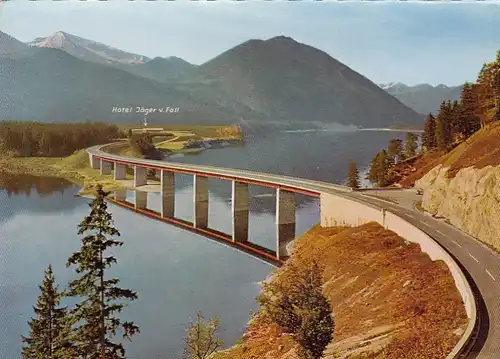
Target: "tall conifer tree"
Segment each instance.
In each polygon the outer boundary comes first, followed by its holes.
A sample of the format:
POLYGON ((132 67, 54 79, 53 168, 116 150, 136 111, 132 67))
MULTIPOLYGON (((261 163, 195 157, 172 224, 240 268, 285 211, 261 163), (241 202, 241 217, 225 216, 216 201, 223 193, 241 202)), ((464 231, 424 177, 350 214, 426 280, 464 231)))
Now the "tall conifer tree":
POLYGON ((118 288, 119 278, 106 279, 105 274, 107 269, 118 261, 112 256, 105 256, 108 249, 124 244, 112 238, 120 235, 119 231, 113 227, 112 215, 107 211, 107 206, 105 198, 110 192, 104 192, 99 184, 96 194, 96 198, 90 203, 91 211, 78 226, 78 234, 83 235, 81 249, 71 255, 67 262, 67 266, 75 265, 79 278, 69 283, 68 295, 82 298, 72 313, 75 320, 79 325, 76 329, 76 333, 79 340, 77 344, 81 355, 88 359, 117 359, 125 358, 125 350, 122 342, 114 342, 117 331, 121 331, 123 338, 131 340, 131 337, 139 332, 139 328, 132 322, 123 321, 114 315, 125 307, 125 302, 137 299, 137 294, 129 289, 118 288))
POLYGON ((38 298, 36 306, 33 307, 36 317, 31 319, 28 323, 29 327, 29 337, 21 337, 24 344, 22 352, 23 359, 58 359, 69 358, 69 352, 64 350, 68 347, 68 320, 66 308, 59 307, 61 295, 55 282, 55 277, 50 264, 48 268, 45 272, 43 282, 39 287, 41 292, 38 298))
POLYGON ((415 156, 417 151, 418 145, 418 138, 416 134, 408 132, 406 136, 405 151, 406 157, 409 158, 415 156))
POLYGON ((464 138, 467 138, 480 129, 480 120, 476 113, 477 113, 477 100, 475 95, 473 91, 473 86, 469 83, 465 83, 461 93, 461 98, 460 111, 458 119, 458 130, 463 134, 464 138))
POLYGON ((434 149, 436 146, 436 140, 435 136, 436 124, 435 118, 430 112, 425 122, 424 131, 423 135, 422 136, 422 144, 424 148, 428 151, 434 149))
POLYGON ((347 186, 356 189, 360 188, 360 181, 359 174, 355 160, 351 160, 349 164, 347 186))
POLYGON ((435 134, 436 140, 436 144, 439 149, 443 151, 448 151, 452 143, 451 130, 452 117, 451 104, 450 102, 447 103, 443 101, 440 107, 440 110, 436 120, 436 130, 435 134))

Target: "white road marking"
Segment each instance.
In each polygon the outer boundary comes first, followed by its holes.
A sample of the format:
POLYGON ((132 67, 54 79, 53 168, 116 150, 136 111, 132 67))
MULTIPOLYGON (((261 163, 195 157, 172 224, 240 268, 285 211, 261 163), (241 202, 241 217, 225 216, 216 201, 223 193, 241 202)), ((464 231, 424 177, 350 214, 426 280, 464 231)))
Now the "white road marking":
POLYGON ((457 242, 454 240, 452 240, 457 246, 462 247, 462 245, 461 245, 457 242))
POLYGON ((469 253, 469 256, 475 260, 475 261, 479 263, 479 260, 473 256, 473 255, 469 253))
POLYGON ((444 236, 446 235, 442 232, 438 230, 436 230, 438 233, 444 236))
POLYGON ((364 194, 360 194, 360 195, 365 197, 368 198, 373 199, 387 203, 392 204, 390 205, 395 205, 395 203, 384 199, 378 198, 368 195, 364 194))
POLYGON ((426 223, 427 222, 420 221, 421 223, 429 227, 431 227, 431 225, 426 223))
POLYGON ((417 218, 412 215, 408 214, 405 215, 411 218, 415 219, 417 218))
POLYGON ((489 269, 485 269, 488 275, 495 281, 496 280, 494 276, 487 270, 489 269))

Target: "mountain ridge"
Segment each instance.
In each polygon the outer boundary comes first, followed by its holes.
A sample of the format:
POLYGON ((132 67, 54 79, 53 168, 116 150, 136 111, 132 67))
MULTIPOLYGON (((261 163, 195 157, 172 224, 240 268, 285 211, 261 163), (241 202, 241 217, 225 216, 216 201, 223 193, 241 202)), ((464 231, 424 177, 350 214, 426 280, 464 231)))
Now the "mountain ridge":
POLYGON ((106 45, 60 32, 46 47, 38 37, 31 55, 21 60, 0 60, 0 70, 10 71, 6 87, 0 89, 5 95, 0 107, 8 118, 39 120, 92 120, 125 121, 123 114, 109 113, 112 107, 141 106, 155 108, 167 106, 180 107, 180 113, 167 116, 157 113, 148 114, 148 121, 232 124, 240 121, 264 124, 276 123, 308 126, 319 123, 336 123, 361 127, 385 127, 397 124, 423 125, 423 117, 404 105, 372 82, 323 51, 285 36, 278 36, 266 40, 252 39, 236 46, 200 65, 193 65, 177 57, 147 59, 144 63, 127 63, 129 58, 138 54, 125 53, 106 45), (112 64, 79 51, 91 47, 93 55, 98 46, 102 46, 108 55, 119 57, 112 64), (78 45, 76 49, 70 45, 75 41, 78 45))
POLYGON ((411 86, 398 82, 391 82, 386 84, 379 84, 379 87, 390 94, 415 111, 422 114, 437 113, 442 102, 460 100, 460 96, 463 85, 457 86, 450 86, 442 84, 439 84, 435 86, 424 83, 411 86))
POLYGON ((38 37, 27 43, 28 46, 35 47, 47 47, 60 49, 78 58, 93 62, 104 63, 123 63, 128 64, 143 63, 149 61, 147 57, 137 54, 124 51, 97 41, 91 40, 62 31, 58 31, 51 35, 46 37, 38 37))

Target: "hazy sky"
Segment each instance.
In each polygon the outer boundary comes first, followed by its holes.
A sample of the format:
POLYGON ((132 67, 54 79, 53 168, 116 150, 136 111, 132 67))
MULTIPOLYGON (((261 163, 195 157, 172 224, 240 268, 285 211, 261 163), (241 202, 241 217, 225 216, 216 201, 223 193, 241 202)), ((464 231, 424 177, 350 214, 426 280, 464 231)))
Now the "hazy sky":
POLYGON ((12 0, 0 7, 0 29, 23 41, 29 41, 36 37, 49 35, 60 30, 126 50, 149 56, 178 56, 197 65, 240 43, 253 38, 267 39, 279 35, 285 35, 322 50, 377 83, 397 81, 409 84, 425 83, 454 85, 475 80, 482 63, 493 60, 500 45, 500 4, 482 3, 440 3, 354 2, 273 1, 231 2, 220 0, 211 2, 165 1, 141 1, 129 2, 125 0, 93 1, 12 0))

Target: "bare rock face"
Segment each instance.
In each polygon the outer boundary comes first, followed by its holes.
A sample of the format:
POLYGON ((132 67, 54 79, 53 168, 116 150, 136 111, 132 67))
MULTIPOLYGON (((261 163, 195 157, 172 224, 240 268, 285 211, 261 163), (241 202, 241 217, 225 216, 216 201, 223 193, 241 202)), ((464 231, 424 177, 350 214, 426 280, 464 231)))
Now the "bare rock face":
POLYGON ((453 225, 474 237, 500 250, 500 166, 490 166, 480 169, 476 169, 471 167, 460 170, 454 178, 448 179, 446 175, 448 168, 437 166, 415 183, 415 187, 421 187, 424 191, 422 205, 424 209, 435 216, 447 218, 453 225))

